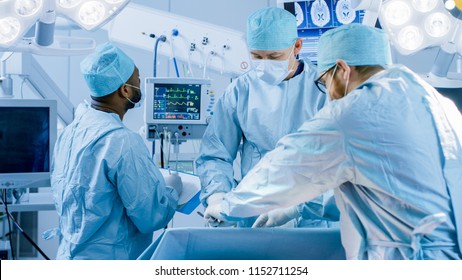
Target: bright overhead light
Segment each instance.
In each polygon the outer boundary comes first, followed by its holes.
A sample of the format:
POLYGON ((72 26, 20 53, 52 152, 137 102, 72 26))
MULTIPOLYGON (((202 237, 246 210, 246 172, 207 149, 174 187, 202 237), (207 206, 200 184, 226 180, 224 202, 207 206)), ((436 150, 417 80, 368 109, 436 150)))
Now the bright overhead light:
MULTIPOLYGON (((446 7, 447 3, 454 0, 388 0, 383 2, 382 9, 379 15, 380 24, 385 31, 389 34, 391 42, 395 47, 397 51, 404 55, 410 54, 426 48, 442 46, 449 43, 453 38, 458 29, 462 29, 462 21, 457 19, 459 16, 455 13, 455 9, 449 12, 446 7)), ((454 45, 455 41, 450 44, 454 45)))
POLYGON ((423 41, 423 36, 421 31, 418 27, 414 26, 407 26, 400 31, 398 35, 398 42, 402 48, 411 51, 418 49, 421 45, 423 41))
POLYGON ((105 7, 102 3, 95 1, 85 2, 80 8, 79 11, 79 19, 83 24, 88 25, 94 25, 98 24, 102 21, 105 16, 106 10, 105 11, 105 7))
POLYGON ((14 45, 39 21, 45 28, 42 35, 48 35, 52 44, 53 40, 53 26, 56 16, 64 16, 78 24, 82 28, 86 30, 94 30, 99 28, 110 20, 115 16, 127 5, 130 0, 0 0, 0 51, 11 48, 14 45), (54 15, 51 19, 49 15, 54 15))
POLYGON ((24 36, 40 17, 43 11, 44 0, 0 0, 0 51, 4 48, 8 48, 13 45, 24 36))
POLYGON ((58 14, 63 15, 77 23, 81 28, 88 30, 93 30, 98 28, 107 22, 124 8, 130 0, 54 0, 57 2, 56 11, 58 14))
POLYGON ((408 4, 402 1, 396 1, 389 4, 389 5, 385 7, 385 19, 386 19, 388 23, 395 25, 402 25, 406 23, 410 18, 411 12, 411 10, 408 4))
POLYGON ((58 0, 58 5, 64 8, 71 8, 75 7, 80 4, 81 4, 82 0, 58 0))
POLYGON ((438 0, 413 0, 412 3, 414 7, 417 11, 425 13, 426 12, 428 12, 432 10, 436 7, 437 3, 438 0))
POLYGON ((18 15, 24 16, 28 16, 32 15, 36 13, 41 9, 42 5, 42 0, 16 0, 15 5, 15 9, 18 15))
POLYGON ((433 13, 428 16, 425 20, 425 30, 430 36, 435 37, 442 37, 448 34, 449 31, 451 27, 451 23, 448 16, 442 13, 437 12, 439 13, 433 13))
POLYGON ((11 17, 6 17, 8 18, 4 18, 0 19, 0 44, 5 44, 9 43, 17 38, 19 35, 21 25, 18 19, 11 17))
POLYGON ((445 5, 446 9, 451 10, 455 8, 456 6, 456 4, 454 0, 449 0, 445 2, 445 5))

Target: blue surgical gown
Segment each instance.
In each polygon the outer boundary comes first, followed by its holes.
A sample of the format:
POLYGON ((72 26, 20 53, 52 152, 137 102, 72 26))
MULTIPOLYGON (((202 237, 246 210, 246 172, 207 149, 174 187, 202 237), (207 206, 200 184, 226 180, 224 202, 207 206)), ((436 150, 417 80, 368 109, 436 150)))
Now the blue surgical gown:
POLYGON ((225 214, 234 217, 246 217, 259 214, 278 207, 285 207, 309 200, 330 189, 335 189, 335 198, 340 211, 340 224, 342 243, 349 259, 408 259, 417 255, 424 259, 458 259, 462 258, 460 245, 462 230, 462 147, 462 117, 453 103, 404 66, 397 65, 377 73, 343 98, 330 102, 311 120, 305 122, 298 132, 288 135, 280 140, 276 149, 270 152, 251 170, 234 191, 225 195, 222 205, 225 214), (436 213, 444 213, 448 218, 447 222, 439 225, 435 230, 421 238, 420 242, 414 242, 412 232, 423 218, 436 213))
POLYGON ((57 140, 55 146, 51 180, 55 204, 59 217, 60 242, 56 259, 136 259, 151 242, 154 231, 165 227, 174 214, 177 205, 178 193, 166 185, 162 176, 150 157, 148 150, 141 137, 124 126, 118 115, 113 113, 107 113, 93 109, 87 104, 82 104, 77 108, 74 121, 66 127, 57 140))
MULTIPOLYGON (((240 151, 240 166, 236 173, 245 176, 252 167, 269 151, 275 148, 277 141, 283 136, 296 131, 304 121, 311 119, 326 103, 326 96, 317 89, 314 83, 317 74, 315 66, 307 60, 300 60, 304 63, 303 72, 276 86, 267 84, 259 79, 254 69, 240 76, 231 83, 216 104, 213 117, 207 128, 202 140, 199 155, 196 161, 197 171, 202 184, 201 200, 206 207, 206 199, 212 194, 218 192, 228 192, 236 186, 239 179, 235 174, 233 167, 233 162, 240 151)), ((318 213, 323 212, 325 201, 329 201, 329 197, 334 196, 332 191, 307 204, 297 207, 303 216, 317 219, 320 217, 306 214, 314 207, 318 213)), ((242 222, 240 226, 251 226, 254 219, 242 222)), ((329 208, 337 212, 335 205, 329 208)))

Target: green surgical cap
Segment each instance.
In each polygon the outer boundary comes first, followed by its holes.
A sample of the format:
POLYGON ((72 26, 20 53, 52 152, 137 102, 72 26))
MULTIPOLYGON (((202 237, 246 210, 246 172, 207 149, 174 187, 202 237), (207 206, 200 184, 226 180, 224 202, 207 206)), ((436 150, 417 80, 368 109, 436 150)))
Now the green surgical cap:
POLYGON ((295 16, 283 9, 274 7, 261 9, 255 12, 248 17, 247 26, 247 42, 249 50, 281 50, 286 49, 292 46, 298 37, 297 30, 297 24, 295 16))
POLYGON ((318 47, 318 73, 321 74, 335 65, 337 59, 345 60, 350 66, 375 65, 383 66, 391 63, 391 52, 388 38, 385 32, 380 29, 356 23, 352 24, 344 25, 330 30, 326 32, 320 37, 318 47))
POLYGON ((132 59, 127 56, 124 52, 109 42, 97 47, 94 52, 87 56, 80 64, 80 68, 86 82, 91 91, 91 95, 95 97, 100 97, 108 95, 115 91, 128 81, 135 69, 135 65, 132 59))

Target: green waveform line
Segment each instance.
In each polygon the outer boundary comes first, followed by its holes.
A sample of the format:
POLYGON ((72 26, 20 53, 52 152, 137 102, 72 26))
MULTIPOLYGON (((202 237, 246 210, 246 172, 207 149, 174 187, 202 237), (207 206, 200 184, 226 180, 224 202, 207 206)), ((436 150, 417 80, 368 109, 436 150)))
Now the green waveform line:
POLYGON ((187 102, 167 102, 167 106, 173 106, 171 105, 176 106, 180 105, 183 106, 187 105, 187 102))

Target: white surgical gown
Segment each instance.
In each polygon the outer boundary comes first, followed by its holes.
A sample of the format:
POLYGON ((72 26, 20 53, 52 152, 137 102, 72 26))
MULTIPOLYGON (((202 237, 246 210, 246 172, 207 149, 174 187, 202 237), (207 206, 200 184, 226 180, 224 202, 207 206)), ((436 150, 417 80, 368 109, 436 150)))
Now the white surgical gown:
POLYGON ((281 139, 276 149, 268 153, 255 168, 251 170, 234 191, 225 195, 222 205, 225 214, 234 217, 246 217, 263 213, 275 208, 285 207, 309 200, 330 189, 335 189, 335 198, 340 211, 340 225, 343 246, 349 259, 405 259, 417 256, 424 259, 458 259, 462 257, 459 246, 462 232, 461 224, 462 206, 462 153, 461 149, 462 129, 462 117, 453 103, 439 94, 429 85, 403 66, 394 66, 373 76, 345 97, 328 103, 312 120, 305 122, 300 130, 281 139), (429 215, 443 212, 449 219, 417 242, 413 242, 412 233, 421 219, 429 215))
MULTIPOLYGON (((212 194, 218 192, 228 192, 237 185, 234 174, 233 163, 240 148, 242 149, 241 153, 240 172, 242 177, 269 151, 275 148, 277 141, 283 136, 296 131, 304 121, 311 119, 324 105, 327 97, 317 89, 314 83, 317 74, 315 66, 307 60, 302 61, 304 67, 302 72, 294 77, 275 86, 267 84, 258 78, 254 70, 250 71, 236 79, 229 85, 224 94, 218 101, 214 109, 214 115, 203 137, 199 155, 196 162, 198 174, 202 185, 201 200, 206 206, 206 199, 212 194)), ((324 204, 334 193, 330 193, 320 197, 309 204, 299 206, 299 212, 306 213, 305 217, 318 219, 318 215, 309 215, 309 211, 312 207, 318 213, 323 213, 324 204)), ((252 226, 252 220, 242 222, 240 226, 252 226)), ((331 209, 338 213, 335 204, 331 209)))
POLYGON ((59 217, 59 226, 61 238, 56 259, 136 259, 152 241, 153 232, 166 226, 172 217, 177 206, 178 195, 176 191, 166 186, 163 177, 150 158, 149 153, 141 137, 124 126, 117 114, 107 113, 93 109, 88 104, 81 104, 77 109, 74 121, 65 129, 56 142, 52 167, 52 188, 56 207, 59 217))

